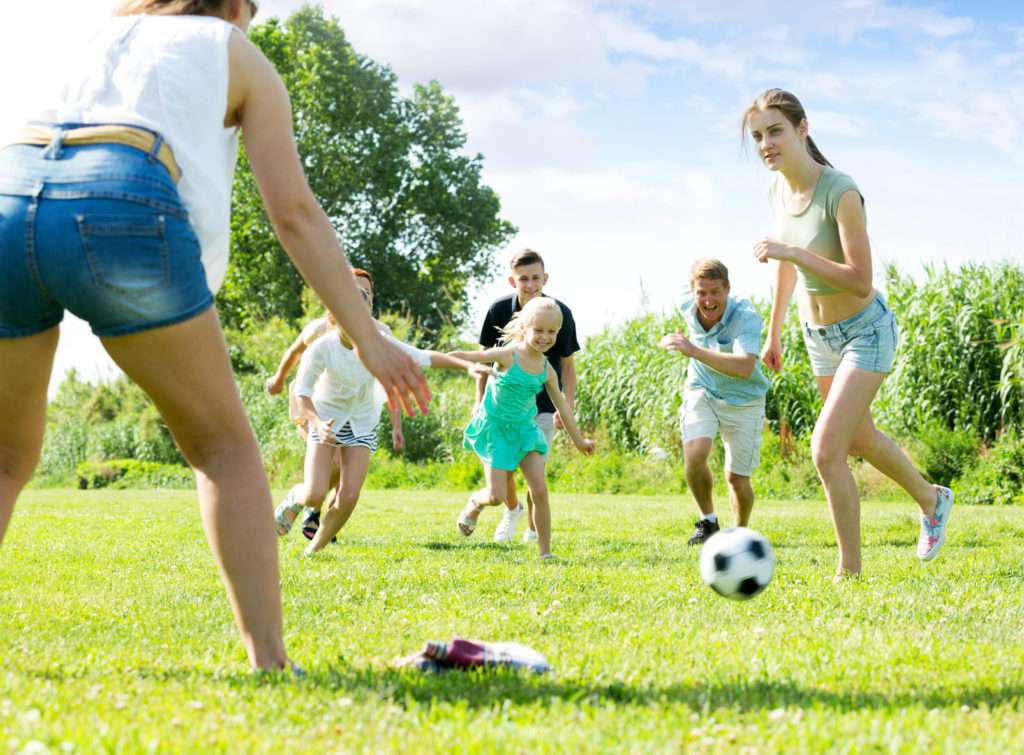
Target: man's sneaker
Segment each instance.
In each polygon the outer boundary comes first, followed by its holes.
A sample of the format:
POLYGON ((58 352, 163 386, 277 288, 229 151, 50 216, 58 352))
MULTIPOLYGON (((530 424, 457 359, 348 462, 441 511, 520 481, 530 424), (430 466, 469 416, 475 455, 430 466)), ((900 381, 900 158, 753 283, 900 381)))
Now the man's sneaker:
POLYGON ((514 536, 519 523, 525 512, 524 506, 520 502, 515 509, 508 509, 506 506, 501 520, 495 531, 493 538, 494 542, 509 542, 514 536))
POLYGON ((535 530, 529 527, 523 532, 522 543, 533 543, 538 541, 538 536, 535 530))
POLYGON ((697 523, 693 534, 686 544, 692 546, 701 545, 713 535, 719 531, 720 527, 717 521, 713 521, 701 518, 697 523))
POLYGON ((948 488, 936 485, 937 497, 935 512, 931 517, 922 515, 917 554, 922 561, 929 561, 936 557, 943 544, 954 498, 953 492, 948 488))

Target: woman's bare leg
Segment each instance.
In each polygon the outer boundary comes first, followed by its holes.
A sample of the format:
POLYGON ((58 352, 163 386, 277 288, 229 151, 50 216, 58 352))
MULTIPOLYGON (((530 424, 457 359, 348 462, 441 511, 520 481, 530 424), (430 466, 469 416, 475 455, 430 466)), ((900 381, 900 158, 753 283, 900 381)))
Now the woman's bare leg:
POLYGON ((824 395, 824 406, 817 420, 812 437, 812 458, 825 489, 839 548, 838 574, 859 574, 861 570, 860 509, 859 494, 847 459, 857 430, 869 415, 870 406, 886 375, 841 365, 824 395))
POLYGON ((2 542, 14 508, 16 498, 35 470, 41 451, 45 427, 48 385, 60 330, 55 327, 42 333, 24 338, 0 339, 0 544, 2 542))
POLYGON ((212 309, 186 322, 126 336, 102 339, 104 346, 118 365, 151 396, 195 474, 204 529, 226 585, 228 597, 251 664, 258 668, 282 668, 288 661, 283 642, 277 549, 271 496, 258 448, 236 387, 216 312, 212 309))

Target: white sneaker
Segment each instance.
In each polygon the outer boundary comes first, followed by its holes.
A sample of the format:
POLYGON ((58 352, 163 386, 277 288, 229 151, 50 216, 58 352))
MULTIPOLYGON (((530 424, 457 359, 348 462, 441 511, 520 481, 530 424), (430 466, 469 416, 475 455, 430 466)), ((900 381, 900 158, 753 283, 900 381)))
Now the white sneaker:
POLYGON ((518 524, 525 512, 523 505, 519 503, 516 509, 508 509, 506 506, 501 520, 495 531, 493 538, 494 542, 508 542, 514 537, 518 524))
POLYGON ((953 491, 946 487, 936 486, 937 492, 937 500, 934 514, 930 517, 922 515, 918 547, 918 557, 923 561, 929 561, 936 557, 944 542, 947 526, 954 501, 953 491))
POLYGON ((537 542, 538 538, 536 531, 528 527, 524 532, 522 539, 522 543, 532 543, 537 542))

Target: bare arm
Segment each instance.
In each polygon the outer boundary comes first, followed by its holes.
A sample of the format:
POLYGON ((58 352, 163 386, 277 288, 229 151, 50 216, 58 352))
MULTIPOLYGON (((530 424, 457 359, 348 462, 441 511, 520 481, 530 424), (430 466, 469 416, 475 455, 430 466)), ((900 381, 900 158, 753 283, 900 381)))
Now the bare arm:
POLYGON ((577 381, 577 374, 573 355, 562 359, 561 364, 562 389, 568 406, 570 410, 574 410, 575 405, 577 381))
POLYGON ((309 189, 296 148, 292 129, 291 108, 287 92, 279 76, 262 52, 240 34, 232 34, 229 51, 230 69, 229 104, 225 119, 226 125, 240 125, 253 174, 278 237, 301 275, 313 288, 355 344, 359 358, 384 387, 393 406, 401 404, 412 413, 411 397, 426 412, 430 393, 424 375, 412 358, 393 345, 386 343, 378 331, 353 282, 350 266, 340 246, 336 232, 309 189))
POLYGON ((322 441, 328 437, 333 431, 333 419, 323 420, 318 413, 311 398, 303 395, 297 395, 297 404, 302 417, 307 420, 310 424, 315 426, 322 441))
POLYGON ((403 428, 403 420, 401 411, 396 408, 389 405, 388 410, 389 417, 392 430, 392 448, 396 451, 400 451, 404 449, 405 444, 403 428))
POLYGON ((661 340, 659 345, 664 349, 677 351, 689 357, 694 358, 720 373, 742 379, 749 379, 753 373, 757 360, 757 355, 743 353, 735 354, 722 353, 704 348, 696 345, 680 332, 665 335, 661 340))
POLYGON ((568 405, 565 397, 558 387, 558 378, 553 367, 548 364, 548 371, 545 383, 545 388, 561 418, 564 426, 577 448, 584 454, 589 454, 593 452, 595 445, 593 441, 583 437, 578 427, 572 410, 568 405))
POLYGON ((491 374, 492 368, 488 366, 480 364, 455 356, 459 352, 454 352, 446 354, 434 351, 427 351, 431 359, 431 367, 435 368, 464 370, 469 374, 479 380, 481 376, 485 377, 491 374))
POLYGON ((828 260, 800 247, 788 245, 768 239, 763 239, 754 248, 755 257, 761 262, 773 259, 790 262, 800 267, 834 288, 862 297, 868 297, 873 290, 873 276, 870 245, 866 229, 866 223, 860 193, 850 189, 840 199, 836 219, 844 257, 842 262, 828 260))
POLYGON ((511 347, 494 347, 496 348, 485 349, 474 351, 454 351, 448 352, 448 356, 469 362, 482 363, 490 363, 497 362, 504 368, 511 366, 513 350, 511 347))
POLYGON ((273 376, 266 381, 266 389, 269 394, 274 395, 281 393, 287 376, 299 361, 307 346, 300 336, 293 342, 285 352, 277 369, 273 376))
POLYGON ((779 261, 777 265, 775 286, 773 294, 767 341, 761 355, 762 360, 766 367, 776 372, 782 369, 783 359, 781 343, 781 334, 797 279, 796 269, 792 263, 779 261))

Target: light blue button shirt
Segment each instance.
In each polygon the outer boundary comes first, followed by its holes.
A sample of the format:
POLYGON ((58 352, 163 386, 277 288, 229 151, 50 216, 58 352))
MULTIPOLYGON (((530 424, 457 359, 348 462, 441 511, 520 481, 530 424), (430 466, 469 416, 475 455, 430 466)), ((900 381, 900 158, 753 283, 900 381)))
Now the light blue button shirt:
POLYGON ((709 330, 705 330, 699 321, 695 299, 692 295, 687 295, 682 302, 681 310, 689 330, 688 338, 697 346, 722 353, 754 355, 757 359, 752 375, 746 379, 728 376, 717 371, 695 358, 690 358, 686 383, 686 390, 703 389, 712 397, 733 405, 747 404, 764 399, 770 383, 761 370, 760 361, 760 339, 763 321, 760 315, 749 301, 728 296, 723 317, 709 330))

